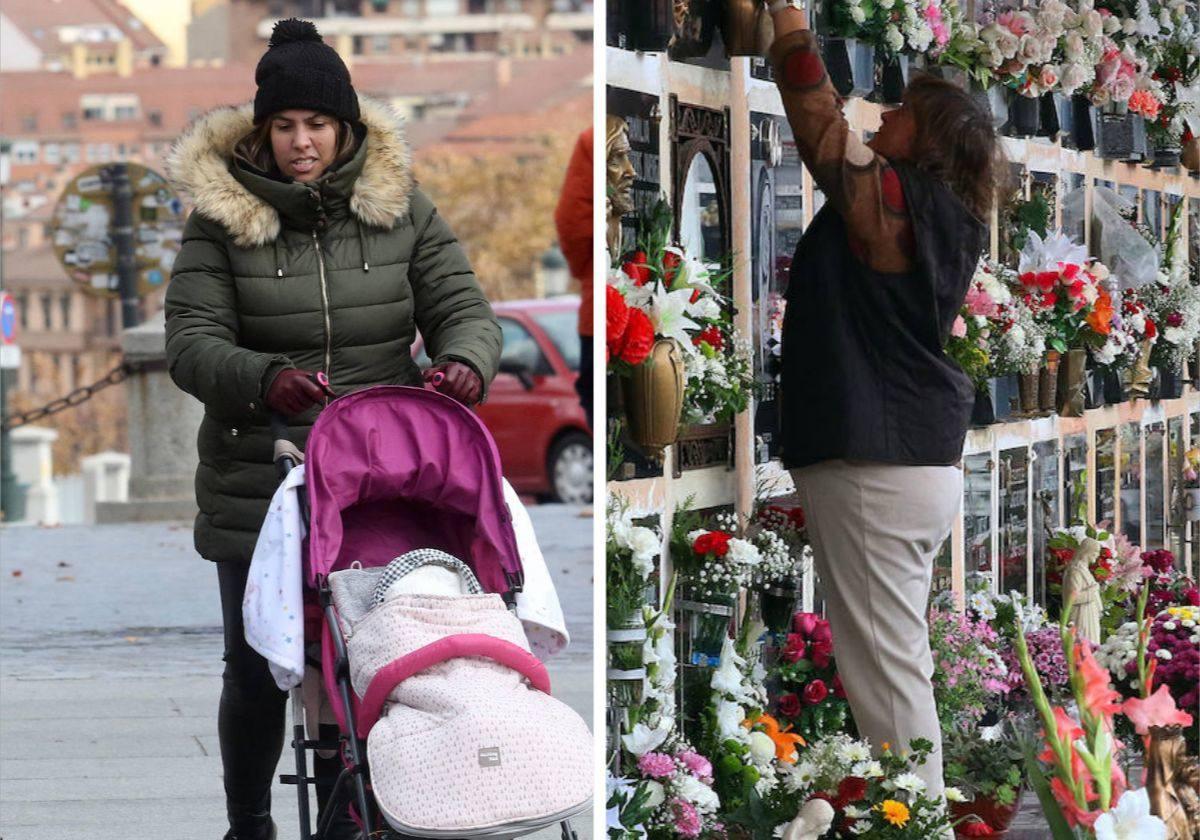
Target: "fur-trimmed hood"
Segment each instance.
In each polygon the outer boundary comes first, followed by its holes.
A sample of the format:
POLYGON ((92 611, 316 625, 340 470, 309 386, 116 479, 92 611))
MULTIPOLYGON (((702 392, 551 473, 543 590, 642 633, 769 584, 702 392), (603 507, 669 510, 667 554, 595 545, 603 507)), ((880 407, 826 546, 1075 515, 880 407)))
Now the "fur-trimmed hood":
MULTIPOLYGON (((175 142, 166 160, 167 177, 178 190, 190 196, 197 211, 224 226, 237 246, 248 248, 272 243, 281 231, 280 212, 237 180, 229 169, 236 143, 253 128, 253 102, 237 107, 219 107, 199 117, 175 142)), ((350 212, 362 223, 390 231, 398 217, 408 212, 413 183, 409 146, 405 137, 402 117, 383 101, 359 95, 361 121, 366 129, 366 156, 360 176, 355 180, 349 203, 350 212)))

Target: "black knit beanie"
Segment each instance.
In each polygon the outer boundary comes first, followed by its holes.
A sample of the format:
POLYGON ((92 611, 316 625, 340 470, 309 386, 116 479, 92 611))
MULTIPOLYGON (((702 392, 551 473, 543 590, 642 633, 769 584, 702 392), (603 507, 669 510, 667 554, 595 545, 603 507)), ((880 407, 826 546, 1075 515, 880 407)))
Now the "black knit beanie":
POLYGON ((351 122, 359 119, 358 99, 351 82, 349 71, 336 51, 325 43, 312 22, 292 18, 280 21, 274 26, 267 50, 258 63, 255 76, 258 87, 254 104, 254 121, 257 125, 275 113, 292 108, 314 110, 351 122))

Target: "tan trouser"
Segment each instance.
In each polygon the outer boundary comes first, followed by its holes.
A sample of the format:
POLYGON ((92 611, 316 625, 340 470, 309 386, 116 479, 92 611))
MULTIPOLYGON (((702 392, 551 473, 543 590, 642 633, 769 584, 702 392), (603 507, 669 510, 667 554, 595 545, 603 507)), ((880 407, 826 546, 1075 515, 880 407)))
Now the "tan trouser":
POLYGON ((833 637, 836 662, 857 726, 876 751, 887 741, 894 752, 907 748, 913 738, 922 737, 934 742, 935 749, 927 763, 914 771, 926 782, 931 796, 941 796, 943 789, 940 730, 930 678, 933 672, 926 616, 934 555, 948 534, 962 499, 962 471, 957 467, 917 467, 838 460, 825 462, 792 471, 804 509, 833 637))

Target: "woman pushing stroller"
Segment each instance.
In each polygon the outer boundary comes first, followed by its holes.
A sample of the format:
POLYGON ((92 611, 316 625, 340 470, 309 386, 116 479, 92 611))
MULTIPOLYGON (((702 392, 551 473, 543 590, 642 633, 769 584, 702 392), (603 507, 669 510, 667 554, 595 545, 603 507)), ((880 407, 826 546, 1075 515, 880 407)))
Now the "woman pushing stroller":
MULTIPOLYGON (((400 119, 386 104, 356 94, 346 66, 310 23, 288 19, 277 24, 255 74, 258 89, 252 105, 217 109, 199 118, 177 142, 167 164, 172 181, 194 201, 166 298, 168 364, 174 382, 206 406, 198 437, 196 549, 216 563, 224 619, 225 665, 218 723, 230 830, 224 840, 257 840, 276 836, 270 816, 270 789, 283 744, 287 694, 277 688, 265 660, 245 643, 242 618, 243 595, 256 539, 278 481, 272 458, 271 412, 287 415, 292 441, 301 447, 328 393, 316 374, 323 373, 340 394, 378 384, 421 385, 422 376, 409 351, 419 328, 434 364, 426 374, 442 392, 469 406, 481 400, 496 372, 502 344, 500 328, 457 240, 429 199, 415 186, 400 119)), ((317 764, 319 799, 339 770, 337 757, 317 764)), ((332 837, 355 836, 356 828, 347 816, 332 837)))

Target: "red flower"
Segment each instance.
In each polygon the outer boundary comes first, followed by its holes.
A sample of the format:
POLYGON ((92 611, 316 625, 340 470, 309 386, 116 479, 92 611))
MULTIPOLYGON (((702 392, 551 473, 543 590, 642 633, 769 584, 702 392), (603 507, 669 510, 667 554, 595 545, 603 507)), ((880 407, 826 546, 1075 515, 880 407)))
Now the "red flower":
POLYGON ((698 335, 693 338, 693 344, 698 346, 702 343, 707 343, 715 350, 722 350, 724 346, 722 334, 717 326, 709 326, 698 335))
POLYGON ((814 613, 798 612, 793 616, 793 630, 802 635, 805 639, 811 637, 817 625, 821 620, 820 616, 814 613))
POLYGON ((1065 279, 1074 281, 1078 274, 1080 269, 1078 264, 1071 263, 1066 265, 1062 268, 1062 274, 1065 279))
POLYGON ((1036 274, 1031 271, 1030 272, 1026 272, 1020 275, 1019 279, 1023 286, 1031 287, 1037 285, 1036 274))
POLYGON ((810 646, 811 659, 818 668, 825 668, 829 666, 833 653, 833 644, 829 641, 822 640, 818 641, 813 641, 810 646))
POLYGON ((802 507, 797 506, 789 510, 788 517, 796 529, 801 530, 806 529, 806 519, 802 507))
POLYGON ((799 715, 802 708, 802 704, 800 698, 794 693, 789 693, 779 697, 778 708, 779 712, 782 716, 791 718, 799 715))
POLYGON ((606 286, 606 336, 607 348, 610 356, 616 356, 620 353, 629 319, 629 308, 620 292, 612 286, 606 286))
POLYGON ((694 304, 700 299, 701 295, 701 289, 694 289, 690 298, 690 303, 694 304))
POLYGON ((844 687, 839 674, 835 674, 833 681, 833 692, 836 697, 844 699, 847 697, 844 687))
POLYGON ((841 807, 865 799, 867 794, 867 782, 865 778, 848 776, 839 783, 837 794, 837 800, 841 807))
POLYGON ((679 254, 672 250, 667 249, 663 254, 663 278, 665 283, 669 287, 675 275, 676 269, 681 263, 681 258, 679 254))
POLYGON ((1052 308, 1056 306, 1058 299, 1058 295, 1052 292, 1048 292, 1042 295, 1042 305, 1046 308, 1052 308))
POLYGON ((1157 333, 1157 327, 1154 321, 1149 318, 1145 318, 1145 337, 1148 339, 1152 339, 1156 337, 1157 333))
POLYGON ((829 691, 823 680, 819 679, 815 679, 804 687, 803 692, 803 697, 806 704, 811 705, 818 705, 827 698, 829 691))
POLYGON ((654 344, 654 330, 652 322, 643 310, 635 307, 629 309, 629 316, 623 344, 620 353, 621 360, 632 366, 640 365, 647 359, 654 344))
POLYGON ((719 531, 710 531, 700 536, 695 542, 693 548, 696 554, 702 556, 710 554, 720 557, 727 555, 729 545, 730 535, 719 531))
POLYGON ((789 663, 794 663, 799 661, 805 657, 807 647, 807 643, 801 635, 794 633, 788 634, 786 645, 780 657, 789 663))
POLYGON ((1036 274, 1036 284, 1042 291, 1047 292, 1051 291, 1059 280, 1059 273, 1052 271, 1045 271, 1036 274))
POLYGON ((1182 325, 1183 321, 1183 317, 1181 313, 1177 312, 1173 312, 1168 315, 1166 320, 1168 327, 1178 327, 1182 325))
POLYGON ((651 272, 649 267, 646 263, 646 254, 642 251, 637 251, 632 254, 630 259, 623 264, 622 271, 634 281, 636 285, 640 286, 646 284, 651 278, 651 272))
POLYGON ((956 827, 956 832, 963 837, 974 837, 989 838, 994 836, 995 832, 985 821, 965 823, 956 827))

